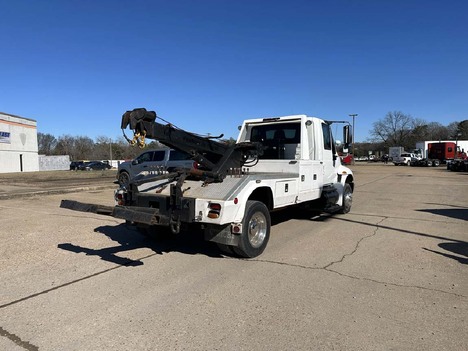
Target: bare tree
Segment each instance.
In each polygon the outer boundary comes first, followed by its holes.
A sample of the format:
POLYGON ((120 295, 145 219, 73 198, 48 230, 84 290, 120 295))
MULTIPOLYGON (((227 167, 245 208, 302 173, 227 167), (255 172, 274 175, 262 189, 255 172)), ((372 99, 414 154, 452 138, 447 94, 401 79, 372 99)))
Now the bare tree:
POLYGON ((424 123, 423 121, 415 118, 400 111, 395 111, 391 112, 388 112, 384 118, 374 123, 371 131, 371 135, 376 142, 379 141, 383 142, 387 146, 402 146, 410 147, 413 142, 411 139, 412 134, 415 127, 424 123))
POLYGON ((38 140, 38 150, 39 154, 46 155, 51 155, 54 151, 57 144, 57 140, 54 136, 50 134, 46 134, 38 132, 37 136, 38 140))
POLYGON ((63 135, 58 138, 57 144, 54 153, 58 155, 69 155, 71 160, 78 160, 75 155, 74 149, 75 139, 73 136, 69 135, 63 135))
POLYGON ((447 128, 450 130, 450 136, 452 139, 467 140, 468 138, 468 120, 464 120, 460 122, 453 122, 449 124, 447 128))
POLYGON ((428 133, 426 138, 421 140, 445 140, 450 138, 450 136, 449 129, 441 124, 437 122, 432 122, 427 125, 428 126, 427 133, 428 133))
POLYGON ((89 158, 92 153, 94 146, 94 142, 91 138, 84 136, 77 136, 79 137, 75 137, 74 146, 74 155, 75 159, 79 159, 80 160, 89 158))
POLYGON ((420 141, 439 140, 449 139, 449 133, 448 128, 443 126, 437 122, 433 122, 425 124, 422 120, 418 121, 417 119, 417 124, 412 131, 409 141, 414 144, 420 141))

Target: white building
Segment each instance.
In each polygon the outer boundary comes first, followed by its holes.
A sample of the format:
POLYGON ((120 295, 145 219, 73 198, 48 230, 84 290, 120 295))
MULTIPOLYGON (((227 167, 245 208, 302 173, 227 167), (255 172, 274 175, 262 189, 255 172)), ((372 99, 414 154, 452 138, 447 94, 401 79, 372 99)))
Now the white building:
POLYGON ((0 173, 17 172, 24 172, 39 171, 39 166, 37 132, 37 121, 21 117, 0 112, 0 173))

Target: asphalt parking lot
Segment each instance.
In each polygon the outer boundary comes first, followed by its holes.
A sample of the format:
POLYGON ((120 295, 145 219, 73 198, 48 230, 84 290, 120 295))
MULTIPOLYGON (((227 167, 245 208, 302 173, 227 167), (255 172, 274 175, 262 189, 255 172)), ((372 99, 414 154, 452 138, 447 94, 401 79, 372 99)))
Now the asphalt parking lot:
POLYGON ((203 242, 194 232, 163 240, 147 239, 117 219, 60 209, 61 199, 68 199, 112 205, 115 173, 60 172, 45 174, 0 175, 0 350, 402 350, 468 350, 468 173, 447 172, 444 168, 417 168, 378 164, 359 164, 354 166, 356 185, 351 213, 310 219, 302 218, 291 211, 274 212, 271 238, 266 251, 257 259, 245 260, 222 256, 211 243, 203 242))

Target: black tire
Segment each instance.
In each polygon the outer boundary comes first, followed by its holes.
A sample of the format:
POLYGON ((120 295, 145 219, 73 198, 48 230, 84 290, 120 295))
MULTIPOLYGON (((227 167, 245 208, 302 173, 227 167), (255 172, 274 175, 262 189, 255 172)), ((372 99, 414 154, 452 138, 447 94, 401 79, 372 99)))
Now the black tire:
POLYGON ((432 165, 434 167, 439 167, 440 165, 440 161, 438 160, 433 160, 432 165))
POLYGON ((130 182, 130 177, 128 173, 129 172, 123 171, 119 174, 118 179, 118 181, 121 186, 128 187, 128 186, 130 182))
POLYGON ((344 186, 341 207, 339 213, 344 214, 349 213, 351 209, 352 205, 352 201, 353 193, 351 185, 347 182, 344 186))
POLYGON ((262 202, 254 201, 247 201, 244 218, 242 222, 242 231, 238 247, 233 247, 234 252, 240 256, 246 258, 253 258, 259 256, 265 249, 269 240, 270 235, 271 223, 270 214, 267 207, 262 202))

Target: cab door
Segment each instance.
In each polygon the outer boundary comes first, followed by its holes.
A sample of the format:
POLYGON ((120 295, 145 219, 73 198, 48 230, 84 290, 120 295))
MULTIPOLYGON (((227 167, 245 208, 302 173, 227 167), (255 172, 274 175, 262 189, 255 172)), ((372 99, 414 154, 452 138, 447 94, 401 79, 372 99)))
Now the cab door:
POLYGON ((321 123, 317 123, 316 121, 308 120, 308 123, 305 123, 306 127, 303 140, 302 147, 303 148, 302 155, 304 159, 300 161, 299 176, 300 174, 299 199, 301 201, 307 201, 316 199, 320 197, 323 182, 324 166, 322 161, 323 157, 322 148, 323 150, 322 139, 321 123))
POLYGON ((330 125, 326 123, 322 122, 322 131, 323 139, 322 152, 323 174, 323 184, 327 184, 334 183, 336 179, 336 171, 335 166, 336 162, 338 162, 334 156, 335 152, 334 143, 331 131, 330 125))
POLYGON ((137 158, 132 161, 132 176, 135 176, 141 172, 147 170, 153 159, 154 153, 154 151, 147 151, 138 156, 137 158))

